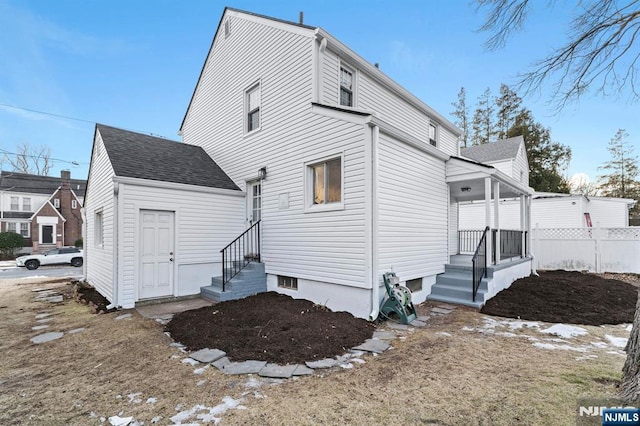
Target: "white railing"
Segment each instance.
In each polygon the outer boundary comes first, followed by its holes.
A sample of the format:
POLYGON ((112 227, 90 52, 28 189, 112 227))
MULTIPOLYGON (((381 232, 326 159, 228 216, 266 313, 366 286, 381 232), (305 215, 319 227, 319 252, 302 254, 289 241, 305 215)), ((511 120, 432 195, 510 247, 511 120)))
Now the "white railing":
POLYGON ((534 257, 534 266, 538 269, 559 269, 597 272, 640 273, 640 227, 612 228, 601 228, 596 226, 592 228, 533 228, 531 236, 531 250, 534 257))

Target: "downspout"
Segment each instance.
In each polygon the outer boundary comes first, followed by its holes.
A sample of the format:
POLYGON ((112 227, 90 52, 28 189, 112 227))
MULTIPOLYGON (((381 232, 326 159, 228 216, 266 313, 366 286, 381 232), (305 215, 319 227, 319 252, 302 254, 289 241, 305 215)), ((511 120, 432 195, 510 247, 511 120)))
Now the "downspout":
POLYGON ((371 227, 371 276, 372 288, 371 305, 372 309, 368 319, 373 322, 378 318, 380 301, 380 284, 378 276, 378 187, 377 183, 378 175, 378 154, 379 132, 379 127, 375 124, 372 128, 371 159, 371 227))
MULTIPOLYGON (((113 193, 114 193, 113 199, 112 216, 113 225, 112 223, 113 252, 112 261, 113 276, 112 274, 113 288, 112 293, 113 297, 112 304, 107 307, 108 308, 118 307, 120 304, 120 285, 118 277, 118 258, 119 260, 118 251, 118 207, 120 184, 114 181, 113 193)), ((103 219, 103 227, 104 225, 104 217, 103 219)))

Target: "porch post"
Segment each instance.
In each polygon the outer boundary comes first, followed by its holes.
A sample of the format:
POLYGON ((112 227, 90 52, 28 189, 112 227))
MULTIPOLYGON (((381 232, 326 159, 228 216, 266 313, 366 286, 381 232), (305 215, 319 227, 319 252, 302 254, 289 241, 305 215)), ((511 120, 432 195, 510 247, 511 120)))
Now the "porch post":
POLYGON ((500 262, 501 254, 500 234, 499 211, 500 190, 499 186, 501 186, 497 180, 494 184, 493 196, 494 206, 494 223, 496 235, 495 238, 495 248, 494 246, 495 254, 495 263, 497 266, 500 262))
POLYGON ((526 243, 526 196, 522 193, 519 198, 520 204, 520 220, 521 242, 521 257, 525 257, 526 255, 525 249, 526 243))
POLYGON ((532 235, 531 237, 532 231, 532 196, 530 195, 526 197, 526 232, 527 230, 526 245, 527 249, 525 254, 528 256, 531 254, 532 246, 531 248, 532 235))
MULTIPOLYGON (((491 178, 486 176, 485 181, 485 225, 491 228, 491 178)), ((486 237, 486 246, 488 255, 485 257, 486 267, 489 267, 491 264, 492 243, 491 230, 486 237)))

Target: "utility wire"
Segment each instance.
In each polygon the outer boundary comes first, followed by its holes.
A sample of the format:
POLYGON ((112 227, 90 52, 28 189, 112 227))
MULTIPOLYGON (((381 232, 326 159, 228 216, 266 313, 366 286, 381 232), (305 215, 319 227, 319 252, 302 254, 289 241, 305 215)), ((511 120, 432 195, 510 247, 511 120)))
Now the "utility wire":
MULTIPOLYGON (((6 151, 5 149, 1 148, 0 149, 0 154, 10 155, 23 156, 32 158, 37 159, 43 158, 43 156, 36 155, 32 155, 21 153, 17 153, 6 151)), ((90 163, 82 163, 75 161, 71 161, 49 157, 49 160, 61 162, 71 164, 76 166, 83 165, 87 165, 90 163)))

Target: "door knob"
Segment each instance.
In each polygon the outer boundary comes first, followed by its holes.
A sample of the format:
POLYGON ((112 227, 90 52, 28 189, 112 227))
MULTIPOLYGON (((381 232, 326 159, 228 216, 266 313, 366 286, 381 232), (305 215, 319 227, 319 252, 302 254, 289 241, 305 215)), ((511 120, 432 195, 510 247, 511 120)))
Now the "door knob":
POLYGON ((173 262, 173 258, 170 258, 169 261, 172 262, 173 262))

